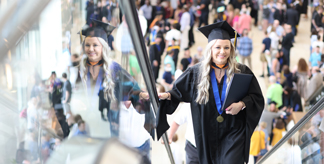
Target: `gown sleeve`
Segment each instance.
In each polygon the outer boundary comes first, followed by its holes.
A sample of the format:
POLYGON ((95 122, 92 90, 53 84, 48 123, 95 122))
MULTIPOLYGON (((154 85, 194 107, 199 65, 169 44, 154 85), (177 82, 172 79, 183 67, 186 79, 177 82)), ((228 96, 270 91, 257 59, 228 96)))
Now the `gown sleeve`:
POLYGON ((252 71, 246 66, 244 65, 240 65, 239 68, 241 69, 241 73, 249 74, 253 75, 249 88, 247 96, 245 96, 242 100, 245 104, 246 105, 246 109, 244 109, 246 113, 246 143, 245 148, 246 148, 245 152, 249 152, 250 142, 250 137, 252 136, 253 132, 259 121, 265 105, 263 95, 258 82, 252 71))
POLYGON ((167 121, 166 113, 167 114, 172 114, 177 108, 179 103, 182 102, 191 102, 193 97, 194 97, 194 92, 195 77, 194 77, 196 70, 195 72, 195 67, 198 67, 196 66, 187 69, 175 82, 173 86, 172 90, 168 91, 171 95, 171 100, 161 100, 159 110, 157 114, 157 128, 156 126, 157 131, 157 135, 158 139, 164 134, 166 130, 170 127, 167 121))
POLYGON ((113 72, 112 74, 115 84, 115 95, 119 102, 120 101, 124 101, 131 100, 134 107, 137 104, 135 103, 139 101, 139 94, 141 91, 141 90, 138 84, 132 76, 124 69, 117 63, 113 62, 112 71, 113 72))

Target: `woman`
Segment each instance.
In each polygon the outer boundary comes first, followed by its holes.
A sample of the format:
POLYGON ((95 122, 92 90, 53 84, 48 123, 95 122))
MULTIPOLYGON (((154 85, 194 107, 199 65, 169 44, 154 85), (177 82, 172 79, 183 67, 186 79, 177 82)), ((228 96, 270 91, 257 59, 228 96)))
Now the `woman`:
POLYGON ((279 41, 280 39, 276 32, 276 28, 272 26, 271 31, 269 35, 269 37, 271 40, 271 51, 273 50, 277 50, 279 46, 279 41))
POLYGON ((240 10, 239 9, 235 9, 234 12, 234 17, 232 22, 233 26, 232 27, 236 30, 240 27, 238 25, 240 14, 240 10))
POLYGON ((169 127, 166 118, 166 114, 172 114, 175 110, 180 102, 187 102, 191 104, 192 116, 194 127, 195 138, 200 164, 221 163, 234 164, 247 162, 249 156, 250 138, 258 122, 264 107, 264 100, 258 82, 250 69, 244 65, 238 64, 235 59, 235 47, 231 44, 230 39, 235 37, 236 31, 225 21, 212 24, 198 29, 208 38, 208 44, 204 55, 205 59, 200 63, 188 68, 175 82, 172 90, 166 93, 160 93, 159 97, 162 101, 160 105, 159 116, 157 126, 157 131, 158 139, 169 127), (253 75, 248 93, 241 101, 232 104, 226 108, 226 112, 221 111, 221 99, 224 101, 225 89, 233 77, 234 73, 241 73, 253 75))
POLYGON ((300 96, 305 100, 306 100, 307 85, 308 79, 310 73, 309 68, 305 59, 304 58, 300 58, 302 59, 299 59, 297 67, 295 68, 294 75, 294 82, 296 82, 297 86, 297 91, 300 96))
POLYGON ((278 78, 280 78, 281 74, 280 73, 284 65, 288 65, 287 64, 286 58, 283 55, 283 54, 282 50, 278 50, 278 52, 277 52, 275 57, 272 61, 271 67, 271 71, 270 73, 271 75, 275 75, 278 78))
POLYGON ((226 8, 227 8, 225 12, 226 12, 227 20, 228 23, 233 27, 234 12, 234 10, 233 5, 229 4, 228 4, 226 8))
POLYGON ((107 42, 108 41, 107 37, 114 28, 108 24, 95 20, 93 20, 93 26, 81 31, 86 37, 83 42, 83 49, 87 57, 85 57, 81 63, 80 72, 82 81, 85 87, 86 85, 87 98, 89 106, 88 106, 91 110, 96 109, 100 110, 102 119, 106 120, 102 109, 107 108, 107 117, 110 123, 110 136, 119 136, 118 124, 123 121, 118 119, 121 117, 119 116, 120 104, 126 101, 131 101, 134 107, 135 107, 139 100, 140 89, 136 81, 117 63, 113 61, 108 57, 109 49, 107 42))

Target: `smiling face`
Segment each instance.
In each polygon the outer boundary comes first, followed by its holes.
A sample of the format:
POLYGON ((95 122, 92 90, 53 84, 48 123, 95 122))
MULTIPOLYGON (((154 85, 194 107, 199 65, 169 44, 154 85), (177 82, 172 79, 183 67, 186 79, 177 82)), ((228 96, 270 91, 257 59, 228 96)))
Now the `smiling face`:
POLYGON ((87 37, 85 40, 84 46, 84 50, 87 55, 90 62, 97 62, 101 60, 102 58, 102 45, 99 41, 97 37, 87 37))
POLYGON ((219 38, 211 48, 212 57, 212 61, 216 64, 221 64, 219 65, 226 64, 231 52, 231 42, 228 40, 221 40, 219 38))

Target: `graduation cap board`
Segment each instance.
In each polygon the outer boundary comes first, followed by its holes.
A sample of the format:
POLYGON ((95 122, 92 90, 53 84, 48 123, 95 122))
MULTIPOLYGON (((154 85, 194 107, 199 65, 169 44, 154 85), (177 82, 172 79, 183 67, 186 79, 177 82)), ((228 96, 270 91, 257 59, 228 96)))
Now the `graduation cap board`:
POLYGON ((226 21, 221 21, 213 24, 204 26, 205 27, 200 27, 198 30, 204 34, 208 39, 208 43, 209 42, 216 39, 221 39, 225 40, 226 39, 231 40, 229 39, 235 38, 234 43, 234 47, 236 47, 236 41, 237 37, 241 37, 240 36, 226 21))
POLYGON ((105 23, 94 19, 90 19, 92 20, 91 27, 88 25, 83 26, 82 30, 79 32, 77 33, 81 35, 80 36, 81 42, 83 42, 83 40, 82 36, 89 37, 87 36, 94 37, 99 37, 103 39, 107 42, 108 42, 108 37, 115 28, 116 27, 109 25, 111 24, 105 23))

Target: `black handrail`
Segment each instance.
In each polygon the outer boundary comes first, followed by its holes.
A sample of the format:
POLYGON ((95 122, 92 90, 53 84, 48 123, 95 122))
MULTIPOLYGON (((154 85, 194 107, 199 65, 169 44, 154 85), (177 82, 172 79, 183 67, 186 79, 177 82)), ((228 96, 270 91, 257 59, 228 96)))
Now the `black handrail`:
POLYGON ((307 112, 305 116, 299 121, 297 123, 290 131, 288 131, 286 135, 270 150, 257 162, 257 164, 261 164, 262 163, 268 158, 276 151, 285 143, 301 128, 317 113, 322 109, 324 108, 324 97, 323 97, 313 106, 309 112, 307 112))
MULTIPOLYGON (((122 0, 118 1, 120 2, 122 8, 125 12, 124 11, 125 16, 129 29, 132 40, 136 54, 141 70, 143 74, 144 80, 147 87, 147 90, 149 94, 151 102, 153 106, 155 117, 159 106, 159 99, 156 90, 155 82, 152 69, 150 65, 151 65, 148 58, 148 54, 146 48, 143 35, 142 34, 141 28, 136 9, 135 1, 131 0, 122 0)), ((166 133, 162 136, 163 140, 169 157, 172 164, 174 164, 174 161, 172 153, 166 133)))

